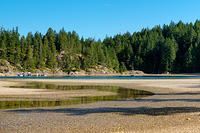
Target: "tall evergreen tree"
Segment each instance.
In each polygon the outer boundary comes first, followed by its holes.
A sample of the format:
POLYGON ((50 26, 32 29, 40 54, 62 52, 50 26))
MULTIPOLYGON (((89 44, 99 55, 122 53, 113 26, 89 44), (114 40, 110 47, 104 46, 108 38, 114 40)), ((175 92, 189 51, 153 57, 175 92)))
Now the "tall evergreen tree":
POLYGON ((57 60, 56 56, 57 56, 55 43, 56 39, 56 35, 52 28, 49 28, 46 34, 48 41, 49 52, 47 54, 47 65, 50 69, 54 70, 57 66, 57 60))

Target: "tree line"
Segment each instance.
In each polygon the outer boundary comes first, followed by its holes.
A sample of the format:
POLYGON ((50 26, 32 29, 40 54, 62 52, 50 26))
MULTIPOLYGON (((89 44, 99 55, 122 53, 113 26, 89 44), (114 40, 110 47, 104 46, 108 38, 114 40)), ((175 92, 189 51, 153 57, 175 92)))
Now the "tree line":
POLYGON ((35 34, 29 33, 25 36, 21 36, 18 32, 18 28, 14 28, 11 30, 0 29, 0 59, 4 59, 10 62, 14 66, 23 71, 32 71, 48 69, 52 71, 61 70, 65 72, 84 70, 86 71, 99 65, 115 70, 117 72, 122 72, 134 69, 143 71, 147 73, 157 73, 174 72, 178 73, 187 72, 200 72, 200 21, 196 19, 195 23, 184 23, 180 21, 177 23, 172 22, 168 25, 156 26, 151 29, 145 28, 139 32, 135 32, 132 34, 128 32, 124 34, 118 34, 112 37, 105 37, 105 39, 97 41, 91 38, 84 39, 79 37, 79 36, 75 31, 71 32, 67 32, 62 28, 58 33, 50 27, 44 36, 41 33, 37 32, 35 34))

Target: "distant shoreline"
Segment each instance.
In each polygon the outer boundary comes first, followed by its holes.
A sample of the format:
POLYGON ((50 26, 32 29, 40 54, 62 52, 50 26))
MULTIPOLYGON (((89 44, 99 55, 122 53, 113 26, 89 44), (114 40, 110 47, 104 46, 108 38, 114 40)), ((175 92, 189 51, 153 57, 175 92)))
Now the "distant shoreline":
MULTIPOLYGON (((147 77, 153 76, 152 77, 162 76, 160 77, 165 76, 170 76, 168 77, 173 76, 171 77, 176 76, 200 76, 200 73, 188 73, 172 74, 133 74, 135 75, 128 73, 121 73, 105 74, 78 74, 74 75, 64 74, 52 74, 47 73, 46 76, 34 76, 37 74, 33 73, 32 76, 29 77, 119 77, 117 76, 121 77, 120 76, 126 77, 133 76, 138 77, 142 76, 147 77)), ((6 74, 0 73, 0 77, 20 77, 16 75, 18 74, 16 73, 4 73, 6 74)), ((27 77, 26 75, 25 77, 27 77)))

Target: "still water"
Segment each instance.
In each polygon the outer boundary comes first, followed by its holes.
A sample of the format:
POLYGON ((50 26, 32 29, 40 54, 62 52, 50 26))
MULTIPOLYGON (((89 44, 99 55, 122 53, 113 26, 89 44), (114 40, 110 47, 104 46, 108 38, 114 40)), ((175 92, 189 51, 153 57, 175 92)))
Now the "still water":
POLYGON ((23 108, 40 107, 57 106, 66 105, 83 104, 96 102, 105 101, 110 101, 126 99, 132 99, 144 97, 148 96, 153 95, 153 93, 146 91, 139 90, 135 89, 131 89, 114 86, 80 86, 58 85, 43 83, 31 83, 24 86, 9 86, 12 88, 26 88, 45 89, 62 90, 66 91, 73 90, 86 90, 90 89, 100 91, 115 92, 116 94, 117 95, 98 96, 91 96, 73 97, 72 99, 64 100, 58 100, 38 101, 29 101, 31 100, 25 101, 0 101, 0 109, 4 109, 23 108))

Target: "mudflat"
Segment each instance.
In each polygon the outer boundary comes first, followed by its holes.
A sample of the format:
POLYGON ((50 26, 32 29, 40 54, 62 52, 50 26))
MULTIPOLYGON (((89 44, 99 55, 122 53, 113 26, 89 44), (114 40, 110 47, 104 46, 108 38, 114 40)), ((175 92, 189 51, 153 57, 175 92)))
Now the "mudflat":
MULTIPOLYGON (((143 98, 135 99, 129 99, 117 101, 101 102, 87 104, 64 106, 20 109, 0 110, 0 132, 5 133, 27 133, 25 132, 34 133, 85 133, 90 133, 131 132, 141 133, 143 132, 147 133, 164 132, 168 133, 175 132, 179 133, 184 132, 200 132, 200 79, 172 79, 130 80, 94 79, 87 80, 81 79, 67 79, 63 80, 49 79, 40 80, 36 79, 28 79, 24 80, 0 80, 0 97, 12 98, 14 96, 26 97, 28 96, 33 98, 47 98, 62 95, 61 99, 65 92, 58 92, 35 89, 28 89, 10 88, 5 86, 24 84, 26 82, 44 82, 62 85, 103 85, 118 86, 130 88, 134 88, 153 92, 155 95, 143 98), (40 94, 40 97, 36 96, 40 94)), ((110 95, 103 92, 94 91, 90 92, 88 89, 88 92, 81 92, 80 95, 110 95)), ((65 94, 69 97, 76 92, 65 94)))

